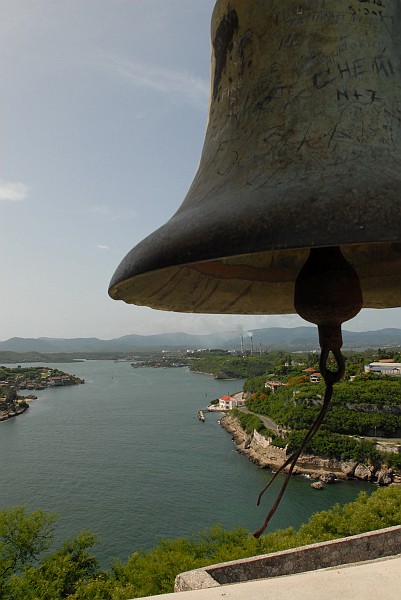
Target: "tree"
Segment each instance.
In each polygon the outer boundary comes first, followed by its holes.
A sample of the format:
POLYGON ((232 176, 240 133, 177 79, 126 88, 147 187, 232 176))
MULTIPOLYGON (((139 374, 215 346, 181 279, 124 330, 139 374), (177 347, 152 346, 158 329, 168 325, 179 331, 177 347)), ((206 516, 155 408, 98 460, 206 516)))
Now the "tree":
MULTIPOLYGON (((85 531, 70 540, 66 540, 58 550, 45 557, 39 566, 33 566, 25 568, 22 576, 14 576, 9 579, 6 590, 8 594, 6 598, 30 600, 50 600, 85 597, 82 590, 87 584, 96 582, 104 584, 108 577, 99 571, 98 561, 88 554, 87 550, 92 547, 95 541, 93 534, 85 531), (78 588, 81 588, 81 593, 76 595, 78 588)), ((89 594, 89 598, 100 598, 89 594)), ((101 596, 104 600, 106 595, 101 596)))
POLYGON ((17 392, 15 388, 7 388, 5 394, 7 402, 14 403, 18 398, 17 392))
POLYGON ((19 572, 26 566, 36 561, 42 552, 50 546, 53 540, 54 525, 56 518, 53 513, 46 513, 40 509, 28 514, 25 506, 17 506, 12 508, 0 510, 0 594, 7 580, 13 575, 19 572))

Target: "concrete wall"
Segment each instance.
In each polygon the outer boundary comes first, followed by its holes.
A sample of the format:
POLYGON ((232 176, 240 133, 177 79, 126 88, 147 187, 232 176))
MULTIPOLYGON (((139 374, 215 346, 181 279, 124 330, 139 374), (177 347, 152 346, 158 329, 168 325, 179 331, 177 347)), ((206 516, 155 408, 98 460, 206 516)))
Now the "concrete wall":
POLYGON ((315 544, 293 549, 210 566, 205 568, 179 574, 176 579, 175 586, 175 592, 213 587, 221 585, 293 574, 346 564, 353 563, 391 556, 401 553, 401 525, 328 542, 315 544))

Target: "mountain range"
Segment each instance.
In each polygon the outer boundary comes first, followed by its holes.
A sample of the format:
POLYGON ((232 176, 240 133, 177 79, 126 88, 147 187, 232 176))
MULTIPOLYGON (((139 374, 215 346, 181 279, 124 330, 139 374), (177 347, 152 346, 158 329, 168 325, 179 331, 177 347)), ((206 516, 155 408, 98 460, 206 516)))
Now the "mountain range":
MULTIPOLYGON (((132 334, 109 340, 94 338, 73 338, 69 339, 44 337, 36 338, 26 338, 16 337, 0 342, 0 352, 13 352, 24 353, 28 352, 51 353, 120 353, 150 350, 197 349, 208 349, 217 348, 231 350, 241 350, 241 342, 245 351, 250 351, 252 346, 254 352, 278 349, 294 351, 301 350, 313 350, 319 348, 317 331, 315 327, 302 326, 293 328, 283 328, 277 327, 260 329, 245 333, 234 331, 220 333, 197 335, 180 332, 149 335, 132 334)), ((373 331, 359 332, 343 331, 344 349, 358 349, 394 346, 401 346, 401 329, 389 328, 373 331)))

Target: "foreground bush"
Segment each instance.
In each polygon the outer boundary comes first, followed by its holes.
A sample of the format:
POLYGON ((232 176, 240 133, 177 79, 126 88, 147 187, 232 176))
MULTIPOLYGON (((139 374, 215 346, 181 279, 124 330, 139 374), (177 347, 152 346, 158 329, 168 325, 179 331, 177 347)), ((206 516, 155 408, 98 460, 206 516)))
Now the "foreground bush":
POLYGON ((23 507, 0 511, 0 597, 6 600, 124 600, 137 597, 160 594, 173 591, 174 579, 178 573, 216 563, 300 546, 400 524, 401 520, 401 487, 391 486, 379 489, 369 497, 363 491, 355 501, 342 507, 337 505, 329 510, 314 514, 308 521, 297 530, 290 528, 264 535, 257 541, 247 530, 239 529, 228 532, 218 526, 192 537, 172 540, 162 540, 158 546, 149 552, 141 551, 134 552, 126 563, 116 562, 109 572, 102 571, 94 557, 88 553, 95 541, 91 533, 83 533, 64 543, 60 549, 47 555, 37 564, 39 552, 48 546, 53 518, 40 511, 27 514, 23 507))

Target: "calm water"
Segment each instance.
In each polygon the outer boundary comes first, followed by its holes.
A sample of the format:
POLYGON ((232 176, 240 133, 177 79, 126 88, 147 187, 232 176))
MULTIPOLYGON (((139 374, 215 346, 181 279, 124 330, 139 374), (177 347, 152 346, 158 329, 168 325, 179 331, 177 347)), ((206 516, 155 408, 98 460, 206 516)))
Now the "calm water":
MULTIPOLYGON (((266 497, 263 507, 256 508, 255 502, 269 475, 234 450, 232 439, 218 424, 219 414, 207 413, 205 424, 197 419, 196 412, 214 398, 241 390, 242 381, 217 381, 206 375, 193 374, 185 369, 133 369, 128 362, 90 361, 81 363, 49 365, 84 378, 86 385, 43 390, 24 415, 0 424, 0 508, 25 503, 31 510, 40 507, 58 513, 58 541, 87 528, 94 531, 101 541, 94 551, 105 566, 116 556, 124 560, 136 549, 150 549, 163 537, 188 536, 216 523, 228 528, 241 526, 254 530, 261 525, 272 496, 266 497)), ((313 512, 353 500, 361 489, 371 490, 370 486, 349 482, 325 487, 324 491, 313 490, 307 478, 292 478, 279 510, 271 523, 270 530, 304 523, 313 512)))

